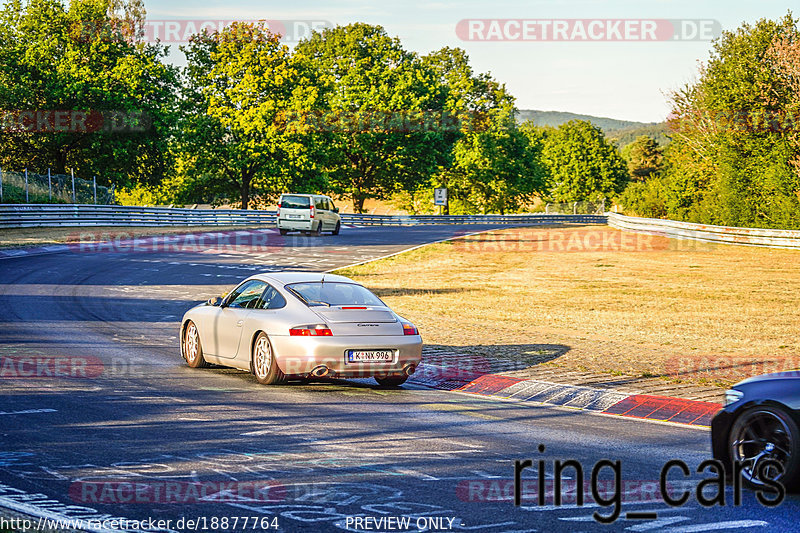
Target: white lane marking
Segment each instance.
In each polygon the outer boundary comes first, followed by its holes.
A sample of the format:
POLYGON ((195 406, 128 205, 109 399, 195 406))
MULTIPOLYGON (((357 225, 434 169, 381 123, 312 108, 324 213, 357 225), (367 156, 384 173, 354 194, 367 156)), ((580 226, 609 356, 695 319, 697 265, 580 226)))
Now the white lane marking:
POLYGON ((41 413, 58 412, 54 409, 27 409, 29 410, 13 411, 8 412, 0 411, 0 415, 11 415, 30 414, 41 413))
POLYGON ((647 531, 664 527, 683 521, 689 520, 689 517, 681 516, 676 516, 672 517, 661 517, 655 520, 642 523, 626 528, 626 531, 632 531, 636 532, 647 531))
POLYGON ((729 529, 737 529, 759 527, 764 527, 769 525, 768 522, 756 520, 740 520, 738 521, 728 521, 677 527, 666 530, 666 533, 695 533, 709 531, 713 531, 729 529))

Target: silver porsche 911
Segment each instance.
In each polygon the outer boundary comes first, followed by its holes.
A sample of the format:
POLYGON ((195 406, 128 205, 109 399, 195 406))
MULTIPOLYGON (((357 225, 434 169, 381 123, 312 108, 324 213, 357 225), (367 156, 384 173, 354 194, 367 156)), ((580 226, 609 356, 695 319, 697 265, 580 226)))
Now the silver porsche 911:
POLYGON ((402 385, 421 361, 422 340, 415 326, 395 313, 368 289, 345 277, 328 274, 299 272, 274 272, 255 275, 245 280, 223 298, 214 298, 189 310, 183 317, 180 334, 182 354, 190 367, 204 367, 211 363, 251 371, 261 384, 277 384, 293 378, 336 377, 373 377, 382 386, 402 385))

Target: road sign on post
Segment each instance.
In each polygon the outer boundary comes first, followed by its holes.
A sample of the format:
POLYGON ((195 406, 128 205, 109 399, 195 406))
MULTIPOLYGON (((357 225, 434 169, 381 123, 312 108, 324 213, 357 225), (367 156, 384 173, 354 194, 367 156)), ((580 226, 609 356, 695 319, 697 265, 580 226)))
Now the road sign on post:
POLYGON ((445 188, 434 188, 434 204, 437 206, 444 206, 448 205, 448 199, 447 194, 448 190, 445 188))

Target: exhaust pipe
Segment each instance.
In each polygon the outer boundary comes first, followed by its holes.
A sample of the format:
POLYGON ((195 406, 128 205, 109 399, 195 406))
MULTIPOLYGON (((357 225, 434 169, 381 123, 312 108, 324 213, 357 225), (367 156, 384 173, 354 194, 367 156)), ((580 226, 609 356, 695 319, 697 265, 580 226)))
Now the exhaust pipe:
POLYGON ((329 374, 330 371, 329 368, 324 365, 320 365, 316 367, 309 373, 313 376, 319 378, 319 377, 323 377, 329 374))
POLYGON ((409 364, 404 367, 403 372, 406 376, 410 376, 414 373, 416 369, 414 365, 413 364, 409 364))

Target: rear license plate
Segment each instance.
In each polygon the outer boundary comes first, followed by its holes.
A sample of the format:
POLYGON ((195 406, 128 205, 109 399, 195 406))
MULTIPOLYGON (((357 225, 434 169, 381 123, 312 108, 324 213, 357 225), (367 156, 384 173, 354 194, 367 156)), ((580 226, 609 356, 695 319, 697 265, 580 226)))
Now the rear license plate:
POLYGON ((304 218, 303 217, 303 215, 294 214, 291 214, 287 215, 288 220, 289 219, 295 219, 295 220, 304 218))
POLYGON ((393 362, 394 355, 392 350, 348 350, 347 353, 348 363, 379 362, 388 363, 393 362))

